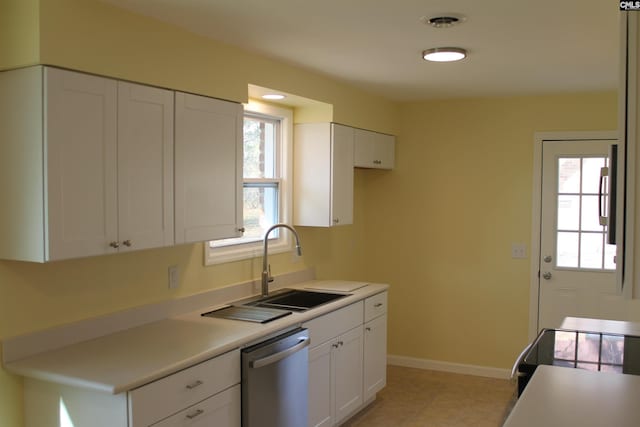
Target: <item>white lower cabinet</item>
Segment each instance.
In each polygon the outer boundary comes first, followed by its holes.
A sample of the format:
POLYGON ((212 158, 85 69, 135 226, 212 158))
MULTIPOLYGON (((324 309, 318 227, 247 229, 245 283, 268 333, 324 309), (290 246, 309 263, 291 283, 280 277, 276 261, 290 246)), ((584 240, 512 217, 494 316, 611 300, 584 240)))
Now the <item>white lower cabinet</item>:
MULTIPOLYGON (((152 425, 174 414, 181 422, 192 421, 199 417, 204 417, 206 413, 205 408, 201 406, 196 408, 191 406, 233 386, 240 382, 240 356, 239 351, 232 351, 133 390, 128 392, 130 427, 142 427, 152 425)), ((159 425, 180 425, 174 419, 172 423, 159 425)))
POLYGON ((362 406, 363 402, 363 333, 362 326, 358 327, 338 337, 333 351, 333 355, 335 359, 333 374, 335 378, 335 417, 336 423, 340 423, 362 406))
POLYGON ((309 426, 331 426, 345 419, 362 405, 363 401, 362 376, 363 368, 363 342, 362 325, 331 340, 313 348, 309 352, 309 426))
POLYGON ((386 384, 386 368, 387 362, 386 353, 387 341, 387 303, 388 292, 383 292, 367 298, 364 302, 364 401, 366 403, 374 399, 376 393, 382 389, 386 384))
POLYGON ((241 420, 241 394, 240 385, 237 385, 227 390, 219 393, 168 418, 153 425, 153 427, 210 427, 214 426, 221 427, 235 427, 240 426, 241 420))
POLYGON ((25 427, 31 427, 176 427, 180 426, 199 427, 241 427, 240 360, 240 350, 234 350, 127 392, 115 395, 108 393, 32 379, 25 379, 25 427))
POLYGON ((381 390, 386 384, 386 368, 387 362, 386 358, 387 336, 387 315, 384 314, 364 324, 364 401, 366 402, 374 398, 377 392, 381 390))

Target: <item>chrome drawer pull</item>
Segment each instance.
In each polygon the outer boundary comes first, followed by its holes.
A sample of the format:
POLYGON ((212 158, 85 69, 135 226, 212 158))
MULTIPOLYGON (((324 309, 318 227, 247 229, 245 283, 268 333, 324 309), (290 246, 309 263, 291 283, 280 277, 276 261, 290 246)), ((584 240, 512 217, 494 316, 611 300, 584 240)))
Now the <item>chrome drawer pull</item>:
POLYGON ((190 390, 195 388, 203 384, 203 382, 199 380, 197 380, 197 381, 191 384, 186 385, 186 388, 190 390))
POLYGON ((374 305, 375 308, 378 308, 384 305, 381 303, 377 303, 375 304, 374 305))
POLYGON ((185 416, 189 419, 193 419, 200 415, 204 413, 204 410, 201 409, 197 409, 194 413, 190 414, 188 414, 185 416))

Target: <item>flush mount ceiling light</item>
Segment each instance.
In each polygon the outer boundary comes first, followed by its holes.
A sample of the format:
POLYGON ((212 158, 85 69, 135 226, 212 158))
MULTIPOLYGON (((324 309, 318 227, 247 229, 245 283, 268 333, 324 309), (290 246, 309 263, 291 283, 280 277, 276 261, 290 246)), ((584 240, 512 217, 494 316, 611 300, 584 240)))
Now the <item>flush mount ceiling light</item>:
POLYGON ((273 93, 269 93, 271 94, 266 94, 262 95, 262 98, 268 100, 281 100, 285 98, 285 95, 273 93))
POLYGON ((440 48, 436 48, 428 49, 422 52, 422 55, 425 60, 435 62, 451 62, 458 61, 463 59, 467 56, 467 52, 465 49, 452 47, 444 47, 440 48))

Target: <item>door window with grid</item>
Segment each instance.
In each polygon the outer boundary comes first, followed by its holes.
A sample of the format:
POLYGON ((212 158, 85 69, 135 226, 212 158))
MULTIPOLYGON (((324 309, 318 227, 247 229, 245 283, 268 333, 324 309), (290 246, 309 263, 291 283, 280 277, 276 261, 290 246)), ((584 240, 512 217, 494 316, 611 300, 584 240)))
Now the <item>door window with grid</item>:
MULTIPOLYGON (((291 120, 291 112, 285 109, 259 104, 252 104, 246 109, 243 125, 243 208, 244 232, 242 237, 213 241, 208 244, 206 258, 207 263, 217 263, 260 256, 264 234, 268 228, 279 222, 286 222, 290 216, 289 212, 287 171, 289 170, 289 143, 291 120)), ((290 245, 276 229, 269 235, 270 241, 269 248, 272 253, 290 249, 290 245)))
POLYGON ((602 195, 599 194, 601 169, 607 166, 607 157, 600 157, 574 156, 570 157, 559 157, 558 163, 557 222, 556 267, 598 270, 615 270, 614 258, 616 250, 615 245, 606 244, 606 226, 599 224, 599 213, 603 206, 607 206, 607 199, 606 186, 602 186, 602 195))

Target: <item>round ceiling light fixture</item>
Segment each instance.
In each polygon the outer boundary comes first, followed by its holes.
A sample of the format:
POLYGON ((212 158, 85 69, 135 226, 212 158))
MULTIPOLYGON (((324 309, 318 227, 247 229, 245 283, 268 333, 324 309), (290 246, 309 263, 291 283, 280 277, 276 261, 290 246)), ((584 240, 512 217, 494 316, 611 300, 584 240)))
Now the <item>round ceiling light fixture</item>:
POLYGON ((428 49, 422 52, 423 59, 434 62, 451 62, 458 61, 463 59, 467 56, 467 52, 465 49, 453 47, 442 47, 440 48, 434 48, 428 49))

